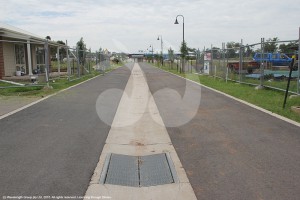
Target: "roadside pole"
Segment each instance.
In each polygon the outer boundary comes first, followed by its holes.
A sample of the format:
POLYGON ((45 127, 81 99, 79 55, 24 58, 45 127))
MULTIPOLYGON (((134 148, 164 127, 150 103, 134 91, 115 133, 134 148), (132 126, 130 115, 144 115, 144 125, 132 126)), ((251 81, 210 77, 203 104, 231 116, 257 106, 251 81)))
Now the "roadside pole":
POLYGON ((79 48, 77 45, 76 49, 77 63, 77 73, 79 79, 80 77, 80 65, 79 61, 80 63, 79 58, 79 48))
POLYGON ((57 56, 58 70, 58 74, 60 78, 60 60, 59 51, 60 47, 58 45, 57 50, 57 56))
POLYGON ((261 74, 260 79, 260 90, 263 86, 264 72, 264 64, 263 60, 264 56, 264 38, 261 38, 261 55, 260 70, 261 74))
POLYGON ((214 69, 214 79, 216 79, 217 73, 216 75, 217 68, 215 64, 214 69))
POLYGON ((46 81, 48 89, 49 87, 49 53, 48 40, 46 40, 45 43, 44 47, 45 49, 45 65, 46 71, 45 69, 46 73, 46 81))
POLYGON ((300 95, 300 28, 299 26, 299 31, 298 46, 298 72, 297 87, 297 94, 300 95))
POLYGON ((70 66, 69 51, 67 40, 66 41, 66 46, 67 60, 67 67, 68 77, 68 81, 70 81, 70 77, 71 71, 70 66))
POLYGON ((243 60, 243 39, 241 39, 240 49, 239 56, 239 82, 241 83, 242 70, 243 60))
POLYGON ((213 45, 211 43, 211 65, 210 66, 211 70, 209 71, 212 71, 213 67, 213 45))
POLYGON ((226 64, 225 55, 225 44, 223 41, 222 46, 222 54, 223 64, 223 68, 224 70, 226 83, 227 83, 228 75, 228 69, 226 64))
POLYGON ((92 53, 90 48, 89 50, 90 57, 89 62, 89 74, 91 74, 91 63, 92 53))
POLYGON ((206 50, 205 52, 205 47, 204 45, 203 54, 203 65, 202 72, 204 73, 205 62, 205 58, 206 50))
MULTIPOLYGON (((228 64, 229 62, 228 49, 225 50, 226 52, 225 56, 226 54, 226 84, 228 80, 229 71, 228 64)), ((226 46, 225 45, 227 44, 224 43, 224 49, 226 46)))

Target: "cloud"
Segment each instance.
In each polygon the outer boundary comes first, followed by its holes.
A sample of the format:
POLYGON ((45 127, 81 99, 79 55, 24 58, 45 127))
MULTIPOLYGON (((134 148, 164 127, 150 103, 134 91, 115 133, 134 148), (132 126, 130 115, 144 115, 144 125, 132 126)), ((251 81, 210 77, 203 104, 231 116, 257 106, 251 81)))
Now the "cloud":
POLYGON ((179 18, 179 25, 174 25, 176 15, 181 14, 185 16, 185 38, 189 46, 201 49, 205 46, 221 46, 221 42, 238 41, 243 38, 246 43, 257 43, 261 37, 278 37, 283 40, 298 38, 299 17, 300 4, 295 0, 288 0, 284 1, 274 0, 261 1, 257 0, 248 1, 230 0, 225 1, 213 0, 208 1, 196 0, 186 1, 172 0, 147 0, 143 1, 131 0, 126 1, 116 0, 81 0, 66 0, 56 3, 49 0, 29 0, 25 1, 11 0, 4 4, 0 16, 0 21, 29 31, 42 37, 49 35, 55 40, 67 40, 70 45, 74 45, 82 36, 89 47, 96 51, 99 47, 111 49, 119 49, 115 41, 119 41, 130 51, 145 50, 151 44, 160 48, 160 43, 156 40, 158 35, 163 35, 165 42, 164 49, 171 47, 178 49, 182 40, 182 20, 179 18))

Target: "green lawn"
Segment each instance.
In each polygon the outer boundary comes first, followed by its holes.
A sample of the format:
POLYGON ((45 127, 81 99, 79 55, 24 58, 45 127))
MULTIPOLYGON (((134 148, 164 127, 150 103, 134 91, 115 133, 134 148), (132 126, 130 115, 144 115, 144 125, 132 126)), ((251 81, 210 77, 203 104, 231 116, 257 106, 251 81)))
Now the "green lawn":
POLYGON ((0 87, 2 87, 13 86, 13 84, 8 83, 0 81, 0 87))
MULTIPOLYGON (((291 106, 300 106, 300 97, 295 98, 287 100, 286 109, 283 109, 284 92, 272 90, 271 89, 255 90, 255 87, 244 84, 239 84, 235 82, 229 81, 227 82, 223 79, 215 78, 210 76, 187 73, 181 73, 183 74, 178 73, 176 69, 171 70, 166 66, 162 68, 162 69, 178 75, 192 80, 230 95, 237 98, 241 99, 255 105, 293 120, 300 122, 300 115, 295 113, 290 110, 291 106)), ((158 67, 161 68, 161 66, 158 67)))
MULTIPOLYGON (((68 81, 67 77, 63 77, 55 79, 50 81, 49 84, 53 89, 47 89, 43 87, 47 84, 44 84, 40 86, 24 87, 20 87, 6 88, 0 89, 0 95, 5 96, 31 96, 44 97, 48 95, 52 94, 61 90, 77 84, 84 81, 94 77, 101 74, 99 73, 101 72, 93 71, 91 72, 93 73, 85 75, 78 79, 77 78, 76 76, 72 77, 73 81, 68 81)), ((112 65, 108 70, 107 68, 106 73, 115 69, 123 65, 124 64, 120 63, 117 65, 112 65)), ((15 86, 14 85, 6 83, 0 82, 0 87, 13 86, 15 86)))

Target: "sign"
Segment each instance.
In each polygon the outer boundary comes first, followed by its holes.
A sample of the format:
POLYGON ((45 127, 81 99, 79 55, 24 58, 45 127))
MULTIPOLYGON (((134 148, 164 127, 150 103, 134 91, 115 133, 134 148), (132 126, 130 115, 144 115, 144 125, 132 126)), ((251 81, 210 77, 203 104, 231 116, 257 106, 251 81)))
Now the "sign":
POLYGON ((204 56, 204 60, 207 61, 211 61, 211 53, 205 53, 204 56))
POLYGON ((210 69, 209 71, 210 67, 209 61, 205 61, 204 64, 204 72, 205 74, 209 74, 209 73, 210 69))

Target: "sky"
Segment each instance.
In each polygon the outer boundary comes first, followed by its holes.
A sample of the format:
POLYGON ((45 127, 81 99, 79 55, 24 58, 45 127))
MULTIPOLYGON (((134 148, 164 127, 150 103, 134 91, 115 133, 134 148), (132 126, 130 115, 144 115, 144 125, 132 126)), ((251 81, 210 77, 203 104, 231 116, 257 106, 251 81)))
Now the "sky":
POLYGON ((1 7, 0 22, 17 27, 43 37, 49 36, 55 41, 59 40, 68 41, 68 46, 75 47, 82 36, 87 47, 94 51, 100 48, 116 52, 134 53, 141 50, 146 51, 154 47, 154 51, 161 51, 161 41, 156 39, 162 36, 164 53, 170 48, 178 51, 183 38, 183 17, 178 17, 178 25, 174 24, 177 15, 184 15, 185 40, 189 47, 199 49, 208 48, 212 46, 221 48, 223 42, 240 42, 242 38, 244 44, 251 44, 260 42, 261 38, 272 38, 277 37, 281 40, 295 40, 299 38, 300 16, 300 5, 299 0, 248 0, 244 1, 238 0, 188 0, 184 1, 176 0, 101 0, 63 0, 59 1, 47 0, 0 0, 1 7))

